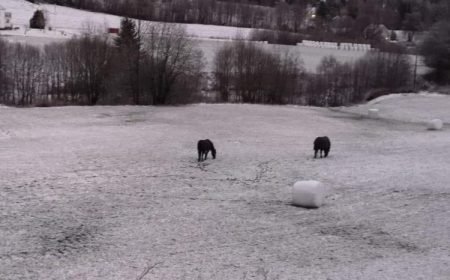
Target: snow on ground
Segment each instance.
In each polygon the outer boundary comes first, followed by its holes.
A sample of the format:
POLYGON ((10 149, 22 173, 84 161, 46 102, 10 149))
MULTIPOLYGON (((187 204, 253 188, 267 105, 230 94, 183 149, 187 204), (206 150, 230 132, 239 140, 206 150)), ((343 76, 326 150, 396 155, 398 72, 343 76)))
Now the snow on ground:
MULTIPOLYGON (((315 72, 322 59, 326 56, 333 55, 339 62, 344 63, 344 62, 351 63, 363 57, 366 53, 365 51, 351 51, 332 49, 320 48, 301 46, 273 45, 272 44, 256 43, 261 47, 266 50, 276 53, 284 54, 287 53, 297 58, 299 62, 301 61, 306 71, 315 72)), ((196 41, 198 45, 203 52, 206 60, 206 72, 211 72, 213 69, 213 65, 214 57, 218 50, 225 44, 230 42, 197 39, 196 41)))
POLYGON ((446 125, 450 125, 450 115, 449 111, 450 105, 450 99, 448 95, 424 92, 417 94, 392 94, 380 97, 365 104, 349 107, 343 107, 342 110, 348 112, 360 115, 367 115, 369 108, 379 109, 379 114, 382 119, 393 120, 407 122, 412 122, 424 124, 433 119, 441 119, 446 125), (428 110, 424 110, 424 108, 431 108, 428 110))
MULTIPOLYGON (((121 18, 117 16, 99 13, 95 13, 76 9, 53 5, 39 5, 30 3, 23 0, 2 0, 2 4, 7 10, 12 12, 14 25, 19 27, 19 30, 4 31, 0 31, 0 35, 10 42, 28 43, 40 46, 50 43, 57 42, 70 38, 74 35, 78 35, 90 29, 95 30, 105 30, 109 27, 119 27, 121 18), (44 9, 47 13, 49 20, 53 30, 31 30, 27 28, 30 19, 37 8, 44 9)), ((237 36, 244 38, 248 37, 252 29, 223 26, 192 24, 182 24, 190 36, 197 42, 199 47, 205 53, 206 67, 205 72, 211 72, 213 65, 213 60, 216 52, 226 43, 237 36)), ((305 69, 314 73, 322 58, 328 55, 333 55, 341 62, 352 62, 363 56, 367 52, 363 51, 356 51, 338 50, 300 46, 288 46, 261 44, 262 47, 273 52, 289 53, 295 56, 304 62, 305 69)))
MULTIPOLYGON (((22 27, 29 26, 29 22, 35 10, 40 9, 45 10, 51 27, 56 30, 63 31, 68 34, 80 34, 92 28, 101 28, 105 29, 109 27, 115 28, 119 28, 121 17, 102 13, 97 13, 61 6, 46 4, 33 4, 24 0, 2 0, 1 4, 4 8, 12 13, 13 25, 22 27)), ((248 28, 240 28, 234 27, 194 24, 184 24, 189 35, 194 37, 231 39, 239 35, 246 38, 252 29, 248 28)))
MULTIPOLYGON (((12 19, 14 26, 19 27, 19 30, 4 31, 0 31, 0 36, 5 38, 10 42, 26 43, 41 46, 50 43, 62 41, 83 33, 87 31, 98 30, 106 31, 108 27, 119 28, 121 17, 101 13, 97 13, 60 6, 45 4, 33 4, 24 0, 2 0, 1 4, 4 8, 12 13, 12 19), (43 9, 46 13, 52 30, 32 30, 28 29, 29 21, 33 14, 38 8, 43 9)), ((196 40, 200 49, 204 52, 206 61, 206 72, 211 72, 215 53, 228 41, 238 36, 242 38, 248 38, 253 29, 224 26, 193 24, 182 24, 185 28, 190 37, 196 40)), ((350 63, 355 61, 365 55, 367 51, 361 51, 339 50, 315 47, 301 46, 290 46, 261 44, 262 47, 270 51, 284 53, 288 52, 304 62, 304 68, 310 72, 315 72, 318 65, 325 56, 333 55, 338 61, 342 63, 346 62, 350 63)), ((428 70, 421 62, 418 67, 418 74, 426 73, 428 70)), ((414 63, 415 57, 411 56, 411 63, 414 63)))
MULTIPOLYGON (((0 107, 0 263, 0 279, 136 279, 149 268, 153 267, 143 279, 447 279, 450 274, 450 191, 449 187, 450 129, 430 133, 421 123, 404 121, 371 120, 352 113, 311 107, 221 104, 178 107, 72 107, 23 109, 0 107), (291 206, 291 187, 297 180, 323 181, 330 190, 325 206, 316 210, 308 210, 291 206), (197 164, 196 141, 205 138, 212 139, 218 151, 217 159, 197 164), (333 143, 328 159, 313 159, 312 141, 318 135, 328 135, 333 143)), ((388 108, 396 111, 395 116, 418 114, 413 120, 425 121, 430 111, 449 120, 448 104, 450 97, 419 96, 422 105, 411 95, 382 100, 377 104, 386 117, 388 108)))

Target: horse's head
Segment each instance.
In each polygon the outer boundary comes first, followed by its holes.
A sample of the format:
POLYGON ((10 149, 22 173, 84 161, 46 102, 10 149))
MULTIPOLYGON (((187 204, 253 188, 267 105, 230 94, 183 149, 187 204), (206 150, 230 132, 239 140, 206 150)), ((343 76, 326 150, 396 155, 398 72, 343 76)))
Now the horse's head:
POLYGON ((216 157, 216 151, 214 148, 211 150, 213 159, 217 158, 216 157))

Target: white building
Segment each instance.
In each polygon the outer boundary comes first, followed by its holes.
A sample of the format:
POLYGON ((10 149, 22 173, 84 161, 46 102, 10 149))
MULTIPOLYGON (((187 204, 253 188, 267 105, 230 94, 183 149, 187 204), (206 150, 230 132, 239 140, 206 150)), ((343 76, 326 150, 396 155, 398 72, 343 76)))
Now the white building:
POLYGON ((0 5, 0 29, 12 29, 12 16, 11 12, 7 12, 5 8, 0 5))

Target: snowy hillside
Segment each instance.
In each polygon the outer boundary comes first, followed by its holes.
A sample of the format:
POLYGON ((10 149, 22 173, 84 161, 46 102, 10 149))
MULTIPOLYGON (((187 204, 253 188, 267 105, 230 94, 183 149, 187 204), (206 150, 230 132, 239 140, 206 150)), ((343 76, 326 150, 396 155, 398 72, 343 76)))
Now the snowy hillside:
MULTIPOLYGON (((44 4, 39 5, 28 2, 24 0, 2 0, 1 5, 7 10, 12 12, 14 25, 23 27, 28 26, 30 20, 35 10, 40 9, 45 11, 51 28, 60 31, 64 31, 69 34, 79 34, 86 31, 90 28, 101 28, 105 31, 108 27, 119 28, 121 17, 100 13, 89 12, 61 6, 44 4)), ((194 37, 209 38, 234 38, 238 34, 246 37, 252 29, 247 28, 241 28, 222 26, 214 26, 195 24, 183 24, 190 35, 194 37)))
MULTIPOLYGON (((109 28, 119 28, 121 18, 117 16, 100 13, 91 12, 60 6, 44 4, 40 5, 31 3, 24 0, 2 0, 1 5, 8 11, 12 12, 12 19, 14 26, 20 29, 9 31, 0 31, 0 38, 4 38, 10 42, 15 42, 26 43, 41 46, 53 42, 59 42, 80 34, 87 31, 98 30, 103 32, 109 28), (36 9, 41 9, 45 11, 52 30, 28 30, 29 21, 36 9)), ((182 24, 186 29, 187 33, 198 42, 199 47, 205 53, 206 63, 206 71, 210 72, 212 68, 213 59, 216 52, 226 42, 238 36, 243 38, 247 38, 253 29, 247 28, 193 24, 182 24)), ((274 52, 288 52, 296 56, 304 62, 305 69, 311 72, 315 72, 318 65, 324 57, 332 55, 341 63, 348 62, 353 62, 365 55, 367 51, 357 50, 342 50, 303 46, 266 45, 260 44, 265 48, 274 52)), ((417 70, 419 74, 424 74, 429 70, 420 62, 417 70)), ((411 57, 411 63, 414 63, 415 57, 411 57)))
POLYGON ((424 123, 435 118, 439 118, 447 124, 450 124, 450 115, 449 111, 450 105, 448 95, 445 95, 424 92, 417 94, 393 94, 380 97, 367 103, 356 106, 344 108, 343 111, 351 112, 361 115, 367 114, 368 109, 373 108, 379 109, 380 113, 380 117, 387 120, 391 120, 414 123, 424 123), (424 110, 424 108, 431 108, 428 110, 424 110))
MULTIPOLYGON (((26 43, 41 46, 51 42, 59 42, 91 29, 98 30, 105 30, 109 27, 119 27, 121 18, 116 16, 105 14, 95 13, 64 7, 52 5, 38 5, 27 2, 24 0, 2 0, 2 6, 13 13, 13 23, 20 29, 11 31, 0 31, 0 35, 4 35, 7 41, 26 43), (30 30, 26 28, 33 13, 38 8, 45 10, 53 31, 30 30)), ((218 49, 229 40, 234 38, 238 35, 244 38, 248 37, 252 29, 246 28, 192 24, 183 24, 191 37, 195 38, 200 48, 205 54, 206 62, 206 71, 210 72, 212 68, 212 64, 214 56, 218 49)), ((309 71, 315 71, 322 58, 329 55, 333 55, 341 62, 351 62, 363 56, 367 52, 361 51, 337 50, 313 47, 299 46, 265 45, 261 44, 262 47, 275 52, 288 52, 295 55, 304 62, 304 67, 309 71)))
POLYGON ((400 279, 447 279, 450 274, 450 178, 448 174, 450 163, 449 96, 425 95, 398 95, 376 100, 365 107, 343 108, 339 111, 310 107, 225 104, 160 107, 126 106, 107 107, 0 108, 0 237, 0 279, 142 279, 197 279, 400 279), (290 188, 296 180, 312 180, 322 181, 330 191, 324 206, 315 211, 290 206, 290 188), (217 149, 217 159, 198 164, 197 160, 196 141, 211 138, 217 149), (332 143, 328 159, 313 159, 312 143, 315 136, 329 135, 332 143), (427 131, 422 122, 437 116, 447 121, 443 131, 427 131), (367 119, 363 114, 371 105, 380 108, 381 120, 367 119))
MULTIPOLYGON (((339 62, 354 62, 358 59, 364 56, 367 53, 363 51, 351 51, 332 49, 319 48, 300 46, 277 45, 258 43, 260 47, 275 53, 289 53, 303 62, 303 65, 308 72, 315 72, 317 67, 325 56, 333 55, 339 62)), ((213 61, 215 53, 227 42, 212 40, 206 40, 198 39, 197 41, 199 46, 205 55, 206 61, 206 71, 211 73, 213 66, 213 61)))

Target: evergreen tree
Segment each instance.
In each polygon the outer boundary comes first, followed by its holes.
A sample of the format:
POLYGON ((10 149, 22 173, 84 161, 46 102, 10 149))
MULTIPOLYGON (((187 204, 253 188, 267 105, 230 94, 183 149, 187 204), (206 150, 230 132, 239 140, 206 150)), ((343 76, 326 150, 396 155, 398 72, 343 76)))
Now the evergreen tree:
POLYGON ((328 17, 329 13, 329 9, 326 2, 324 1, 320 1, 317 8, 317 16, 318 16, 323 19, 326 19, 328 17))
POLYGON ((130 95, 134 104, 140 104, 140 78, 141 48, 141 41, 139 32, 136 28, 136 25, 134 21, 128 18, 123 18, 121 21, 121 27, 118 36, 114 42, 118 52, 119 60, 124 64, 118 67, 123 75, 122 78, 126 93, 130 95))
POLYGON ((450 84, 450 21, 441 21, 434 25, 424 40, 420 48, 420 53, 424 56, 426 65, 434 69, 433 73, 429 74, 428 77, 434 80, 439 83, 444 84, 450 84))
POLYGON ((30 28, 40 29, 44 29, 46 24, 46 20, 43 11, 39 10, 36 10, 33 16, 30 20, 30 28))
POLYGON ((140 45, 139 35, 136 29, 136 25, 134 21, 128 18, 123 18, 121 21, 120 31, 119 32, 118 37, 115 38, 115 45, 120 49, 135 49, 133 50, 139 49, 140 45))

